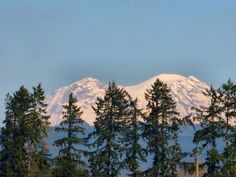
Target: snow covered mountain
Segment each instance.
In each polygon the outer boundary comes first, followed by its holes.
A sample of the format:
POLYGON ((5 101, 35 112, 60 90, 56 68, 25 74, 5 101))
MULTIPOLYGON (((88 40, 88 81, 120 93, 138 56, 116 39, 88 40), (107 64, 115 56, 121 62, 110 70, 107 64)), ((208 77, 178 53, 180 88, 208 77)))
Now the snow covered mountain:
MULTIPOLYGON (((138 98, 138 103, 140 108, 145 108, 146 102, 144 94, 150 87, 155 81, 158 78, 167 84, 171 90, 172 97, 177 103, 177 108, 183 117, 188 114, 192 106, 196 107, 203 106, 207 106, 209 102, 209 99, 201 93, 207 88, 210 88, 205 83, 192 76, 186 77, 174 74, 162 74, 147 80, 139 84, 131 86, 121 86, 131 94, 131 96, 138 98)), ((98 97, 103 97, 107 85, 94 78, 89 77, 78 81, 68 86, 65 86, 57 90, 46 99, 48 106, 48 111, 51 115, 50 121, 52 126, 58 125, 62 119, 62 106, 67 103, 69 94, 72 93, 77 96, 78 102, 78 106, 81 106, 83 113, 82 117, 88 124, 92 125, 95 119, 95 115, 91 107, 91 106, 95 105, 96 99, 98 97)))

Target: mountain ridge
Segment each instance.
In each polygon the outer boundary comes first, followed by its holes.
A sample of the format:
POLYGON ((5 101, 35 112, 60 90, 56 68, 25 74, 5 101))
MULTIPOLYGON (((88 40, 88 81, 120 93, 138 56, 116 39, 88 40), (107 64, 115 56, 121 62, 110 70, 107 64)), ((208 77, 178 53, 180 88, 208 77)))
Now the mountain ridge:
MULTIPOLYGON (((176 101, 178 110, 181 114, 181 116, 186 116, 190 111, 191 107, 195 107, 206 106, 209 104, 209 99, 201 93, 210 87, 207 84, 192 76, 185 77, 177 74, 161 74, 134 85, 126 86, 118 85, 123 88, 133 97, 137 97, 139 107, 145 109, 146 101, 144 95, 145 91, 154 83, 157 78, 166 83, 169 87, 174 100, 176 101)), ((91 107, 95 105, 97 97, 102 97, 104 96, 107 85, 103 83, 97 79, 92 77, 87 77, 77 81, 67 86, 62 87, 58 89, 46 98, 46 101, 48 105, 48 111, 51 116, 50 120, 51 126, 55 126, 59 124, 62 120, 62 106, 67 103, 68 97, 71 92, 77 97, 78 101, 78 106, 81 106, 83 113, 82 117, 88 124, 92 125, 95 119, 95 115, 91 107)))

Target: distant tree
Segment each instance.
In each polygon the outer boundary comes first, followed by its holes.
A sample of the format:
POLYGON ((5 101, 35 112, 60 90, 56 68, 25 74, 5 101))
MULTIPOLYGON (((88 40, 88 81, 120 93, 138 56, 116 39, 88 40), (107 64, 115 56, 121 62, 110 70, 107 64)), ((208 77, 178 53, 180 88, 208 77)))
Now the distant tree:
POLYGON ((121 142, 123 141, 124 129, 127 123, 126 118, 128 114, 129 104, 129 100, 127 94, 124 90, 120 88, 113 82, 108 85, 104 98, 97 98, 96 107, 93 108, 96 114, 96 119, 94 123, 95 131, 89 135, 90 145, 94 149, 89 154, 89 168, 90 166, 92 176, 114 177, 118 176, 121 169, 124 168, 124 162, 122 161, 122 157, 124 150, 121 142))
POLYGON ((220 96, 219 92, 212 87, 211 88, 206 90, 207 91, 203 94, 210 98, 210 104, 208 107, 194 108, 195 112, 195 116, 194 119, 199 121, 201 125, 202 129, 197 131, 194 136, 194 138, 193 142, 196 143, 201 143, 204 150, 205 148, 207 152, 207 153, 205 161, 205 164, 207 168, 207 171, 204 176, 215 177, 216 177, 220 175, 221 167, 220 159, 221 161, 221 155, 218 150, 217 147, 217 140, 219 140, 223 135, 223 126, 224 124, 223 119, 221 115, 222 110, 220 104, 220 96))
POLYGON ((149 115, 146 118, 145 116, 143 125, 144 129, 143 137, 147 140, 147 146, 146 151, 151 154, 154 155, 153 160, 153 164, 151 168, 146 171, 146 175, 154 177, 173 177, 177 175, 177 171, 182 155, 181 149, 178 142, 178 135, 180 128, 178 127, 182 124, 179 118, 179 114, 176 110, 176 104, 172 98, 170 90, 166 84, 157 79, 150 89, 147 90, 147 93, 145 93, 145 97, 148 103, 147 106, 147 110, 149 111, 149 115))
POLYGON ((125 160, 125 165, 128 170, 129 170, 129 174, 128 175, 132 177, 136 177, 141 176, 140 166, 140 162, 142 162, 146 161, 144 152, 142 147, 140 143, 141 133, 141 128, 140 123, 138 119, 144 117, 144 116, 141 109, 139 109, 137 103, 137 99, 134 100, 130 97, 129 113, 128 122, 126 130, 126 136, 124 136, 125 152, 126 155, 125 160))
POLYGON ((67 105, 63 106, 64 110, 63 115, 63 121, 59 124, 61 125, 57 127, 54 129, 58 132, 62 132, 66 133, 66 136, 55 141, 55 146, 59 148, 59 154, 55 159, 55 166, 54 173, 53 173, 55 177, 73 177, 84 176, 84 166, 85 164, 83 160, 82 161, 82 156, 84 152, 79 145, 84 145, 84 138, 81 136, 84 135, 85 130, 83 126, 84 121, 81 118, 82 113, 81 108, 76 105, 77 101, 77 99, 73 96, 72 92, 69 96, 69 100, 67 105))

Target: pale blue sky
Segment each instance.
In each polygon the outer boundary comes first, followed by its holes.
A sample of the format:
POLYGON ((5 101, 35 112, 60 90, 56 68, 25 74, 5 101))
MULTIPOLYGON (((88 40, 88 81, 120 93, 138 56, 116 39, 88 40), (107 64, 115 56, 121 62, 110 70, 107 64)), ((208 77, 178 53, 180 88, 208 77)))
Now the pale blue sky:
POLYGON ((3 117, 4 98, 7 92, 11 92, 23 84, 29 87, 42 81, 47 94, 60 87, 71 83, 82 78, 89 76, 95 77, 105 82, 115 80, 121 84, 134 84, 161 73, 175 73, 187 76, 193 75, 206 82, 217 86, 229 78, 236 80, 236 0, 230 0, 63 0, 0 0, 0 113, 3 117))

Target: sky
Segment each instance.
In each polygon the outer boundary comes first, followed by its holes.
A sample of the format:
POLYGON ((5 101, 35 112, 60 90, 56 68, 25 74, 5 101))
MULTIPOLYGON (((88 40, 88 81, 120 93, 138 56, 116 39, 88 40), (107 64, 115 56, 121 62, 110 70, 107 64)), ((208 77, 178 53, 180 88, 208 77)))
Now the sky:
POLYGON ((61 87, 72 83, 85 77, 94 77, 106 83, 112 80, 127 85, 135 84, 162 73, 173 73, 185 76, 192 75, 207 83, 218 87, 229 78, 236 82, 236 0, 230 0, 111 0, 10 0, 0 0, 0 121, 4 116, 4 99, 7 92, 11 93, 23 85, 29 88, 41 82, 47 94, 61 87))

